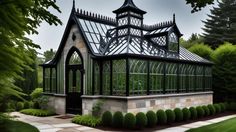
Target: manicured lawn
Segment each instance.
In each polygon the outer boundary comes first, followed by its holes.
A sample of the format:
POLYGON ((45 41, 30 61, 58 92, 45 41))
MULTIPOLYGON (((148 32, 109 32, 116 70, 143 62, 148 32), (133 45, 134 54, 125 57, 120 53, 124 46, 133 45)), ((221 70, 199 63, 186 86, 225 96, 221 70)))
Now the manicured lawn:
POLYGON ((221 122, 215 124, 209 125, 202 127, 194 129, 190 129, 190 130, 186 132, 236 132, 236 118, 234 118, 221 122))
POLYGON ((39 132, 39 130, 33 126, 29 124, 23 122, 17 121, 8 120, 6 121, 2 124, 0 126, 0 131, 3 132, 39 132))

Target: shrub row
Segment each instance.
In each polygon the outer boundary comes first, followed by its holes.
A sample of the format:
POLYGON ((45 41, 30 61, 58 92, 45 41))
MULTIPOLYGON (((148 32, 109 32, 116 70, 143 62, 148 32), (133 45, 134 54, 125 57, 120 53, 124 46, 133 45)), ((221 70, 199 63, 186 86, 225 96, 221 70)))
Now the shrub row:
POLYGON ((29 103, 28 101, 22 102, 15 102, 13 101, 7 104, 7 112, 20 111, 23 109, 28 109, 35 108, 34 105, 35 107, 35 103, 31 101, 29 103))
POLYGON ((143 112, 140 112, 135 115, 131 114, 133 113, 128 113, 124 115, 123 114, 122 112, 115 112, 112 116, 112 112, 107 111, 102 115, 102 124, 105 126, 111 126, 117 128, 122 128, 122 127, 130 129, 136 128, 141 129, 147 126, 152 127, 158 124, 161 125, 166 124, 170 124, 174 122, 178 122, 185 121, 192 119, 197 119, 208 116, 217 114, 226 111, 227 107, 225 103, 219 103, 221 104, 217 104, 204 106, 193 107, 180 109, 181 108, 177 108, 173 110, 168 109, 167 111, 159 110, 156 113, 152 111, 148 111, 145 115, 143 112))

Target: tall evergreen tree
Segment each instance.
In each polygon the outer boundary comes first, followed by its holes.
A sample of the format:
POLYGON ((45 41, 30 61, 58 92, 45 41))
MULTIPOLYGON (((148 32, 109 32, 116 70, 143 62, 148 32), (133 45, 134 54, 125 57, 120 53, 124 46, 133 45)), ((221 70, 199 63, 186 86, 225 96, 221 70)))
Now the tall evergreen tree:
POLYGON ((205 21, 202 22, 206 25, 205 26, 203 29, 205 33, 203 33, 204 41, 205 43, 210 45, 212 48, 216 48, 217 47, 225 42, 229 42, 235 44, 236 44, 236 0, 220 0, 222 1, 218 1, 218 7, 214 7, 211 11, 211 14, 208 15, 209 18, 205 21))

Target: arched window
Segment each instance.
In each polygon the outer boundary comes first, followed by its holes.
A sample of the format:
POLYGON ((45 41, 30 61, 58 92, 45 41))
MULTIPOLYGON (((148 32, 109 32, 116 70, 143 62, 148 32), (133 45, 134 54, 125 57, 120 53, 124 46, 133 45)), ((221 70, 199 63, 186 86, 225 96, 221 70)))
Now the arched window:
POLYGON ((69 61, 69 65, 78 65, 82 64, 82 61, 78 53, 75 51, 72 55, 69 61))

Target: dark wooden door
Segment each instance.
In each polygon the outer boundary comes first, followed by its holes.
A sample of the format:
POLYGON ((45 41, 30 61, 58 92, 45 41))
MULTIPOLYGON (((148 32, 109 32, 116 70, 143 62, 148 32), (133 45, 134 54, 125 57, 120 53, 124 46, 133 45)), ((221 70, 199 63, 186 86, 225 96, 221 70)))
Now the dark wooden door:
POLYGON ((69 65, 67 68, 67 87, 66 108, 66 113, 77 114, 82 114, 82 101, 81 97, 83 93, 83 69, 81 65, 69 65))

